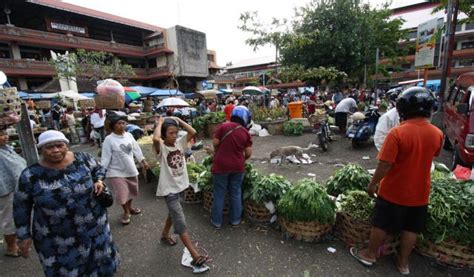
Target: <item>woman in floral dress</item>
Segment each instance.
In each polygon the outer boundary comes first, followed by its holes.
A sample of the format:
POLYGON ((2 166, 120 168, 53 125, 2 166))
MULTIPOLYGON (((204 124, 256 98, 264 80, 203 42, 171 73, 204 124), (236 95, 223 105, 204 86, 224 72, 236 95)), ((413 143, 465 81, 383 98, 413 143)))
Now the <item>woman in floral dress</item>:
POLYGON ((14 203, 14 217, 22 255, 28 258, 30 245, 33 242, 46 276, 113 276, 119 264, 117 251, 113 243, 107 216, 106 209, 99 204, 94 194, 100 194, 104 188, 102 181, 105 177, 105 171, 91 155, 84 153, 72 153, 68 148, 69 142, 61 132, 51 130, 40 135, 38 144, 41 154, 41 160, 24 170, 20 178, 18 190, 15 194, 14 203))

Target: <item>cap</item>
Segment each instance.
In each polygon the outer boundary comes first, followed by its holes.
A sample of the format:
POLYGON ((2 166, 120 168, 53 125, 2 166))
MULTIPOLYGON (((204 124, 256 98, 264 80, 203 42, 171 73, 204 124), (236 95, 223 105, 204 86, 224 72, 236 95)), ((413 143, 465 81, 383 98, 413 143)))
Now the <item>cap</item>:
POLYGON ((40 135, 38 138, 38 142, 37 147, 40 148, 45 145, 52 142, 58 142, 56 141, 67 143, 65 144, 69 144, 69 140, 67 139, 63 133, 55 130, 48 130, 40 135))

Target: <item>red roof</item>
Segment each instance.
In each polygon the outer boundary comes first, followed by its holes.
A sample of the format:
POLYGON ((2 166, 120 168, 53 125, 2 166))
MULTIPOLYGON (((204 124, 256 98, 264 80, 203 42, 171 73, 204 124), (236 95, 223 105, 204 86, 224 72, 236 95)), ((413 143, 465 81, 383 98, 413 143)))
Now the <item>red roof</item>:
POLYGON ((114 15, 95 10, 56 0, 28 0, 28 2, 53 8, 87 16, 96 18, 117 23, 135 27, 152 31, 156 32, 159 31, 163 31, 163 28, 153 25, 137 21, 114 15))

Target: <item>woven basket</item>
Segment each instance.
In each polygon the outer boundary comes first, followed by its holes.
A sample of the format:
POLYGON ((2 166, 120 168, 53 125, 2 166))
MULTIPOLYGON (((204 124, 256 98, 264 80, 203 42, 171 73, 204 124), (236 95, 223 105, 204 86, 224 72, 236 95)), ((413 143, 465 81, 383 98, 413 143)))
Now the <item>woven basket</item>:
POLYGON ((261 223, 271 223, 271 219, 273 215, 269 212, 269 211, 264 205, 258 204, 253 201, 246 201, 245 204, 245 213, 247 217, 248 218, 253 221, 261 223))
POLYGON ((13 88, 4 88, 0 89, 0 113, 15 111, 18 115, 21 111, 21 102, 16 87, 11 87, 13 88))
POLYGON ((322 239, 324 235, 330 232, 332 228, 332 224, 321 224, 318 222, 313 222, 289 221, 279 216, 278 221, 283 233, 294 239, 309 242, 316 242, 322 239))
POLYGON ((190 185, 188 188, 184 190, 184 202, 189 204, 200 203, 201 203, 203 199, 202 192, 199 192, 195 193, 193 188, 190 185))
MULTIPOLYGON (((348 247, 355 246, 359 247, 363 247, 367 245, 370 236, 370 232, 372 225, 367 222, 355 219, 346 213, 341 212, 337 214, 336 223, 336 236, 345 242, 348 247)), ((399 244, 399 238, 397 237, 391 239, 387 241, 379 248, 378 253, 379 257, 395 253, 397 248, 399 244)))
POLYGON ((123 109, 125 104, 125 100, 124 97, 120 97, 114 94, 108 95, 107 95, 97 94, 94 99, 96 107, 100 109, 123 109))
POLYGON ((472 248, 468 246, 461 245, 453 241, 444 241, 439 244, 436 244, 427 240, 418 242, 415 249, 422 255, 436 259, 440 263, 454 266, 459 267, 463 267, 467 268, 474 269, 474 252, 472 248))
MULTIPOLYGON (((204 192, 203 193, 203 205, 204 209, 210 212, 212 211, 213 199, 213 193, 211 192, 206 191, 204 192)), ((224 205, 223 214, 225 215, 229 214, 229 209, 230 211, 229 204, 229 200, 226 194, 224 201, 224 205)))

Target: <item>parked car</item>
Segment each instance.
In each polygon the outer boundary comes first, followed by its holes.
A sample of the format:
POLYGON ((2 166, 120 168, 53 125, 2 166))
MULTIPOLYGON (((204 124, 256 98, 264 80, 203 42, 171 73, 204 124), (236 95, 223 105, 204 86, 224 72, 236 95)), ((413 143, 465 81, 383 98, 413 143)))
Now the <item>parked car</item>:
POLYGON ((445 149, 452 149, 452 167, 453 169, 458 165, 470 167, 474 164, 474 112, 471 112, 474 98, 474 72, 469 72, 459 76, 455 83, 451 88, 447 98, 444 104, 444 117, 443 121, 445 140, 444 145, 445 149))

